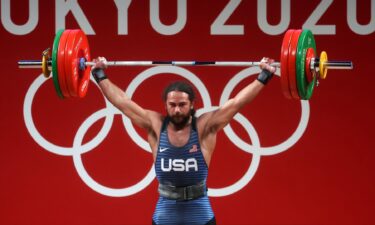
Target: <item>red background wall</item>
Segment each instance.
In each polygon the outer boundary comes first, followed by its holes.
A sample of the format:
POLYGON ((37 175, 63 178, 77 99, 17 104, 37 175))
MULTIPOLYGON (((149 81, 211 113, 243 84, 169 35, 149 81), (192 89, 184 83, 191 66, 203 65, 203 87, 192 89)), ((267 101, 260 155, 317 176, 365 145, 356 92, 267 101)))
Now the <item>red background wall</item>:
MULTIPOLYGON (((253 178, 247 185, 235 193, 220 197, 210 197, 219 224, 374 224, 375 203, 374 102, 373 86, 375 81, 372 61, 374 50, 374 23, 367 27, 369 34, 359 34, 348 26, 347 1, 333 1, 318 20, 317 25, 335 25, 334 34, 315 34, 318 52, 326 49, 329 58, 353 60, 353 71, 329 71, 328 78, 320 83, 308 104, 310 112, 306 129, 295 144, 280 153, 260 156, 260 163, 253 178)), ((25 124, 31 122, 25 119, 24 108, 26 96, 32 84, 41 75, 39 70, 23 70, 16 68, 19 59, 39 59, 43 50, 51 47, 56 29, 56 17, 56 1, 39 1, 37 25, 28 34, 15 35, 0 24, 1 77, 0 160, 0 224, 149 224, 157 198, 157 184, 156 180, 139 192, 129 196, 112 197, 100 193, 90 188, 79 176, 73 162, 72 147, 76 133, 86 119, 106 106, 99 90, 91 82, 87 96, 83 99, 59 99, 55 93, 51 79, 44 82, 37 90, 32 103, 32 119, 39 133, 49 142, 67 148, 66 156, 55 154, 42 147, 32 136, 25 124)), ((118 12, 114 1, 93 1, 79 1, 79 5, 96 35, 88 35, 92 57, 105 56, 109 60, 259 60, 265 55, 279 60, 280 48, 284 32, 272 35, 264 32, 257 20, 259 1, 242 1, 225 23, 229 25, 243 25, 244 35, 214 35, 210 33, 211 26, 230 1, 187 1, 187 20, 183 29, 174 35, 162 35, 150 25, 150 1, 132 1, 128 9, 128 35, 118 35, 118 12)), ((116 115, 108 134, 99 145, 80 155, 86 170, 99 184, 116 189, 129 187, 145 177, 152 165, 152 155, 139 147, 125 129, 120 115, 116 115)), ((241 111, 255 129, 262 147, 272 147, 286 141, 296 130, 302 114, 300 101, 286 100, 282 95, 279 77, 275 77, 263 92, 250 104, 241 111)), ((255 156, 240 150, 222 131, 218 136, 218 143, 211 165, 208 183, 210 188, 219 188, 231 185, 244 175, 255 156)), ((220 98, 227 83, 244 68, 185 67, 200 79, 207 88, 213 106, 219 105, 220 98)), ((149 78, 138 87, 132 97, 144 107, 164 113, 161 91, 170 80, 181 79, 178 75, 167 73, 149 78)), ((300 28, 323 2, 315 1, 291 1, 289 28, 300 28)), ((108 76, 125 91, 134 78, 147 69, 143 67, 108 68, 108 76)), ((11 1, 11 19, 17 25, 25 24, 29 17, 29 0, 11 1)), ((357 23, 366 24, 375 19, 375 1, 362 0, 357 2, 357 23)), ((162 23, 169 25, 175 23, 177 0, 160 0, 160 18, 162 23)), ((280 22, 280 1, 268 1, 267 22, 274 26, 280 22)), ((250 129, 233 120, 231 124, 241 138, 248 143, 256 142, 245 133, 250 129)), ((83 142, 88 143, 97 135, 104 122, 103 118, 88 129, 83 142)), ((75 17, 70 11, 65 18, 65 28, 81 28, 75 17)), ((253 80, 255 76, 250 76, 239 83, 232 94, 253 80)), ((200 95, 195 108, 203 108, 203 102, 200 95)), ((144 131, 136 129, 143 138, 144 131)))

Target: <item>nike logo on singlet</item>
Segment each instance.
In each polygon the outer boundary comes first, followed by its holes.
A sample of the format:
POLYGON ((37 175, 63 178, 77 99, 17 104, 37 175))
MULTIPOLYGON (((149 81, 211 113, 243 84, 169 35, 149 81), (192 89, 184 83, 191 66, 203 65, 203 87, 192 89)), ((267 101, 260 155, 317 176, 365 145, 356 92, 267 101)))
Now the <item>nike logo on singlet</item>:
POLYGON ((170 148, 161 148, 160 146, 159 151, 162 152, 163 152, 169 149, 170 148))

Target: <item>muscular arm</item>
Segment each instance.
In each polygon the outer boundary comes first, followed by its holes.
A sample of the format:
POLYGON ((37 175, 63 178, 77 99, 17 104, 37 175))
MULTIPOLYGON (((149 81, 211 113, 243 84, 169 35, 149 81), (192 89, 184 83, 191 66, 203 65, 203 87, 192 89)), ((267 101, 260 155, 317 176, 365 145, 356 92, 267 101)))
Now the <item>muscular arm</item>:
POLYGON ((221 106, 216 110, 205 115, 207 122, 205 126, 208 132, 216 132, 225 127, 235 115, 237 113, 247 104, 253 100, 265 86, 257 80, 254 81, 241 90, 236 96, 228 100, 225 104, 221 106))
POLYGON ((163 119, 161 114, 153 111, 147 110, 143 108, 133 101, 127 96, 124 91, 110 81, 106 76, 103 69, 107 67, 105 65, 106 61, 104 57, 99 57, 98 59, 94 59, 95 65, 92 69, 92 74, 102 91, 106 98, 135 124, 140 127, 146 129, 148 133, 148 141, 153 152, 154 158, 155 158, 156 149, 158 140, 158 132, 160 129, 163 119))
POLYGON ((219 130, 225 127, 235 115, 238 112, 247 104, 253 100, 264 87, 264 84, 255 79, 254 81, 244 88, 233 98, 227 101, 224 105, 220 106, 217 110, 204 114, 198 118, 198 126, 200 137, 200 141, 203 155, 208 166, 210 163, 212 154, 215 148, 216 144, 216 136, 219 130))
POLYGON ((153 155, 154 161, 156 157, 156 150, 158 143, 158 135, 157 131, 159 131, 161 127, 162 123, 162 115, 154 111, 146 110, 141 107, 135 102, 130 99, 119 87, 114 84, 108 79, 105 79, 101 81, 100 80, 99 85, 103 93, 108 100, 117 108, 124 114, 135 124, 142 128, 146 129, 148 134, 148 142, 151 148, 153 155))
POLYGON ((100 80, 99 85, 103 93, 108 100, 117 108, 129 118, 133 122, 137 125, 148 130, 152 128, 152 118, 157 113, 147 110, 146 110, 141 107, 127 96, 124 91, 114 84, 108 79, 105 79, 101 81, 100 80))
POLYGON ((218 131, 224 128, 230 121, 243 107, 254 99, 264 87, 271 78, 276 69, 268 65, 274 61, 272 60, 268 61, 268 58, 261 65, 262 72, 259 74, 258 78, 244 88, 234 97, 230 99, 216 110, 202 115, 198 118, 198 128, 200 136, 200 141, 203 155, 208 166, 210 164, 211 158, 216 145, 216 138, 218 131))
POLYGON ((259 93, 263 89, 265 85, 271 78, 276 69, 268 65, 274 61, 272 60, 268 61, 263 59, 261 65, 262 71, 259 75, 258 78, 244 88, 234 97, 228 100, 225 104, 221 106, 216 110, 212 112, 206 114, 202 116, 201 120, 204 125, 203 130, 203 134, 209 135, 210 134, 215 134, 221 129, 225 127, 235 115, 237 113, 247 104, 253 100, 259 93))

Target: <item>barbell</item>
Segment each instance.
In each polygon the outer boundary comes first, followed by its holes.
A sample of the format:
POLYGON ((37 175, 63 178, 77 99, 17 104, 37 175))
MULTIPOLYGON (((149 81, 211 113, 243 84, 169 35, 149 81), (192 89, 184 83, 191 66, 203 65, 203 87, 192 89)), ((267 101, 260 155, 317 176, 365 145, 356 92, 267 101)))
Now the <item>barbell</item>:
MULTIPOLYGON (((281 48, 280 62, 276 62, 270 65, 280 68, 281 74, 281 87, 284 96, 290 99, 300 99, 307 100, 311 98, 314 88, 318 84, 318 80, 326 78, 328 69, 353 69, 353 63, 350 61, 328 61, 327 53, 323 50, 317 58, 316 44, 313 35, 310 30, 289 29, 284 35, 281 48)), ((45 77, 48 78, 52 71, 52 78, 57 95, 61 98, 76 97, 83 98, 87 92, 90 78, 91 68, 95 63, 91 61, 90 50, 87 38, 83 31, 77 29, 71 30, 59 30, 55 36, 51 53, 50 49, 45 50, 42 54, 42 60, 22 60, 18 61, 19 68, 41 68, 45 77)), ((259 66, 261 62, 249 61, 108 61, 106 66, 144 66, 163 65, 186 66, 240 66, 244 67, 259 66)))

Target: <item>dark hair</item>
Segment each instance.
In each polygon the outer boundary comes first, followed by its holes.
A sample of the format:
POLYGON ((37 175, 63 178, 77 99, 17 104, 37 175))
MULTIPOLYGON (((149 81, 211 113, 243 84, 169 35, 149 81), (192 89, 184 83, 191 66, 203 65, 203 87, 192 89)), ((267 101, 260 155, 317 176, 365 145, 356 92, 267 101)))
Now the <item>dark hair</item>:
POLYGON ((195 99, 195 94, 192 86, 188 83, 184 81, 177 81, 170 84, 164 89, 162 97, 164 102, 165 101, 166 101, 168 93, 172 91, 178 91, 187 93, 189 95, 189 99, 192 103, 195 99))

